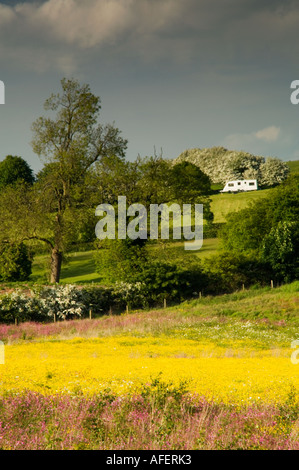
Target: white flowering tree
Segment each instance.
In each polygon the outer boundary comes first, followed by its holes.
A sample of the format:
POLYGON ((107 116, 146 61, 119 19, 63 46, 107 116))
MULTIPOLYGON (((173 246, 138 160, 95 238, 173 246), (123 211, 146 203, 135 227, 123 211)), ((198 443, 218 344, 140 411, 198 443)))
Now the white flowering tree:
POLYGON ((260 186, 264 187, 269 186, 273 186, 280 183, 287 178, 289 171, 288 165, 277 158, 266 157, 260 156, 256 156, 246 152, 234 151, 228 150, 222 147, 215 147, 211 148, 206 148, 202 149, 198 148, 190 149, 183 152, 173 161, 173 165, 183 161, 190 162, 198 166, 205 174, 209 176, 212 182, 225 184, 228 180, 241 179, 257 179, 260 186))
POLYGON ((38 300, 32 292, 28 293, 25 293, 19 289, 18 289, 10 293, 3 295, 0 299, 0 312, 1 320, 16 321, 23 321, 37 319, 40 314, 40 305, 38 300))
POLYGON ((120 282, 115 285, 114 293, 116 298, 120 303, 124 303, 129 306, 135 308, 133 307, 144 305, 147 303, 146 288, 146 284, 142 282, 128 283, 124 282, 120 282))
POLYGON ((59 285, 54 287, 45 287, 39 294, 40 305, 43 313, 50 317, 56 316, 56 318, 65 320, 70 317, 81 317, 86 308, 83 300, 81 291, 76 286, 70 285, 59 285))
POLYGON ((283 162, 277 158, 271 158, 269 157, 261 164, 260 169, 261 176, 259 182, 261 186, 267 187, 272 186, 279 184, 285 180, 289 174, 290 170, 288 166, 283 162))

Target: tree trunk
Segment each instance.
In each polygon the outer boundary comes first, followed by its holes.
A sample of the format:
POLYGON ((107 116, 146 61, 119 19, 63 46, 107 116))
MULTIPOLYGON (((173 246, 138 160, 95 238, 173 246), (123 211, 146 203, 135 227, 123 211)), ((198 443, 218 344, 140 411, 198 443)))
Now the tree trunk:
POLYGON ((50 282, 53 283, 58 283, 60 279, 61 268, 62 260, 62 252, 57 249, 58 248, 53 248, 51 254, 51 271, 50 282))

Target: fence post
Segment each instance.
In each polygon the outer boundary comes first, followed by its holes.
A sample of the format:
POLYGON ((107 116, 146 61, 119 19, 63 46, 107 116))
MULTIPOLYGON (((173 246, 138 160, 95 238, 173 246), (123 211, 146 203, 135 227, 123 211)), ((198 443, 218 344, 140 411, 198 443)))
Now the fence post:
POLYGON ((202 296, 202 292, 200 290, 199 294, 199 298, 200 300, 202 296))
POLYGON ((274 287, 273 282, 273 280, 271 280, 271 288, 273 288, 274 287))
POLYGON ((129 308, 127 303, 126 308, 126 312, 128 315, 129 311, 129 308))
POLYGON ((165 297, 164 299, 164 308, 168 307, 167 306, 167 302, 165 297))
POLYGON ((53 318, 55 324, 56 321, 56 314, 55 312, 53 318))
POLYGON ((89 312, 89 318, 91 321, 92 315, 92 310, 90 307, 89 312))

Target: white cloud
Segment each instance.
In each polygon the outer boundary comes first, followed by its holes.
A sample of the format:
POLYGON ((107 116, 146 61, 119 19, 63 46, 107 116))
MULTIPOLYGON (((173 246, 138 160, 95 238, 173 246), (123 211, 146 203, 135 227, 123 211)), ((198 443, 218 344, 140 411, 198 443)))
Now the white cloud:
POLYGON ((236 134, 231 134, 225 137, 224 142, 220 145, 222 145, 230 150, 243 150, 248 149, 249 145, 255 140, 254 137, 254 133, 250 134, 234 133, 236 134))
POLYGON ((124 33, 129 34, 136 32, 143 35, 151 34, 162 29, 174 20, 179 18, 182 7, 179 0, 90 0, 85 1, 79 0, 48 0, 40 4, 32 3, 20 3, 14 7, 0 6, 1 16, 3 9, 4 16, 2 23, 13 20, 17 22, 19 18, 23 25, 23 30, 28 29, 31 33, 43 31, 44 35, 50 36, 68 44, 75 44, 83 48, 88 48, 115 41, 120 38, 124 33))
POLYGON ((224 140, 223 145, 228 148, 234 150, 239 150, 248 149, 251 145, 255 144, 259 141, 262 141, 266 143, 272 143, 277 141, 278 137, 281 133, 280 128, 275 126, 270 126, 263 129, 250 133, 237 133, 226 136, 224 140))
POLYGON ((278 137, 280 133, 280 128, 279 128, 275 126, 270 126, 268 127, 258 131, 254 134, 256 138, 262 140, 266 142, 273 142, 277 141, 278 137))

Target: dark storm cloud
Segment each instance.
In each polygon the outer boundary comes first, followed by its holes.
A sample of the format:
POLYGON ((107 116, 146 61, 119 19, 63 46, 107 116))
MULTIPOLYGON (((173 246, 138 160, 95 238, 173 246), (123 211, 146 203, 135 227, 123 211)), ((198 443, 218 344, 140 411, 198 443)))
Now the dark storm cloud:
POLYGON ((173 63, 200 61, 201 65, 209 64, 222 65, 269 62, 273 63, 280 60, 295 63, 298 52, 297 35, 299 16, 299 5, 296 1, 208 0, 64 0, 48 0, 43 2, 28 2, 15 4, 0 2, 0 58, 18 62, 39 69, 50 67, 76 69, 83 51, 88 54, 119 55, 143 62, 149 62, 163 59, 173 63))

